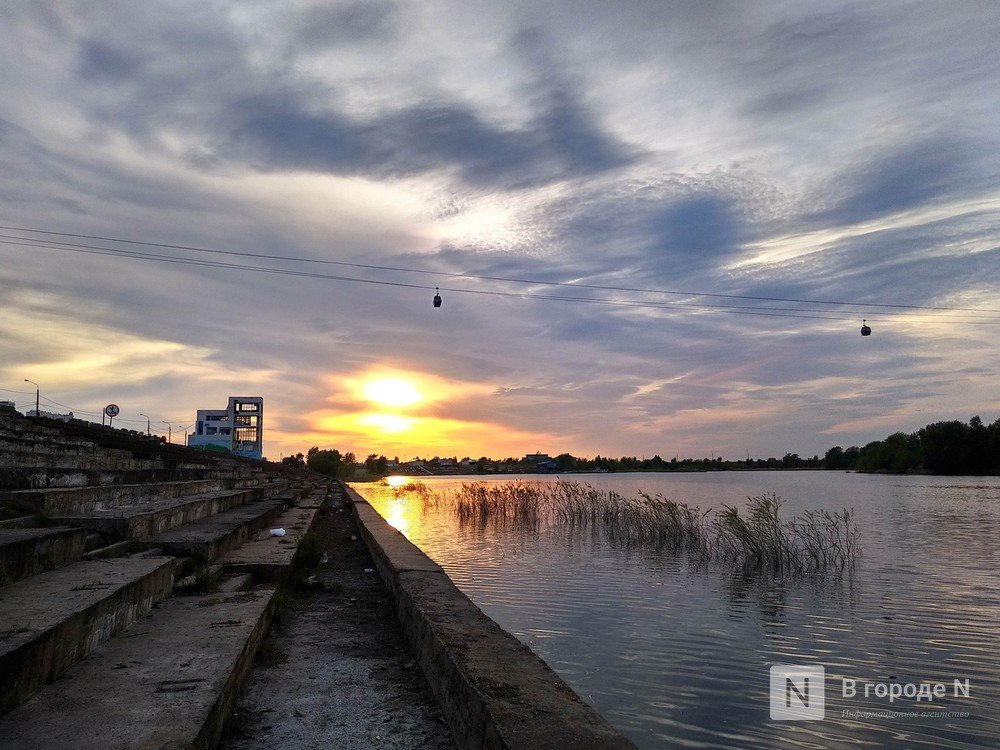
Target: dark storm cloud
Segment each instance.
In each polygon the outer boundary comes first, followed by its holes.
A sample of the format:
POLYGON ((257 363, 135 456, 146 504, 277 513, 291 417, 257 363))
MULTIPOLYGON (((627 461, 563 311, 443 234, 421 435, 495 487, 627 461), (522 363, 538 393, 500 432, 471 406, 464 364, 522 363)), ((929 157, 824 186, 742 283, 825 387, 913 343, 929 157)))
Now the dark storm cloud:
POLYGON ((345 174, 369 173, 387 175, 406 175, 441 169, 455 169, 464 180, 476 186, 503 186, 513 189, 569 178, 597 174, 629 163, 629 147, 601 131, 580 105, 566 92, 552 102, 532 124, 522 129, 506 129, 490 124, 469 107, 453 102, 429 103, 357 120, 330 109, 320 112, 308 111, 296 97, 285 95, 252 97, 236 103, 233 113, 237 119, 230 146, 245 153, 263 169, 304 169, 345 174))

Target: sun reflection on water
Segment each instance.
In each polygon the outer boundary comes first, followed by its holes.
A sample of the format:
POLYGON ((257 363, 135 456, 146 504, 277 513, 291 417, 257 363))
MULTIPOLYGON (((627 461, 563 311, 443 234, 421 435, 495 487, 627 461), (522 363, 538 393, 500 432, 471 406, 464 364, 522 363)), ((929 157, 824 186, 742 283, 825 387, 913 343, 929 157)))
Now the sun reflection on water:
POLYGON ((423 510, 424 504, 420 495, 415 489, 413 477, 392 475, 378 482, 357 484, 359 490, 363 488, 364 496, 390 525, 411 539, 416 535, 419 539, 425 520, 423 510))

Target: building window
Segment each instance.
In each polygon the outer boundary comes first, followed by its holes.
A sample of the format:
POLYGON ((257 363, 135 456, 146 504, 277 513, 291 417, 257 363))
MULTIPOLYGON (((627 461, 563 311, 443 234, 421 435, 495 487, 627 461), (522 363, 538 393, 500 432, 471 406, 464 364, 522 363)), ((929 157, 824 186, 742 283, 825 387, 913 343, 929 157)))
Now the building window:
POLYGON ((242 427, 238 427, 236 430, 236 440, 239 442, 256 443, 258 435, 258 432, 256 428, 242 427))

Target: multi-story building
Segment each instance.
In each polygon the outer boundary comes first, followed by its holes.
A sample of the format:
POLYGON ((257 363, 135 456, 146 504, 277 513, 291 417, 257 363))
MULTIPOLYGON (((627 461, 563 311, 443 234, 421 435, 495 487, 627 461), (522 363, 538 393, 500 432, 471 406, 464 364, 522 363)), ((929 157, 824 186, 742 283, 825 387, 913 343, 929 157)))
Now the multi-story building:
POLYGON ((188 446, 206 448, 211 446, 224 449, 236 455, 259 459, 262 459, 263 409, 263 397, 234 397, 230 396, 227 410, 198 410, 194 432, 188 438, 188 446))

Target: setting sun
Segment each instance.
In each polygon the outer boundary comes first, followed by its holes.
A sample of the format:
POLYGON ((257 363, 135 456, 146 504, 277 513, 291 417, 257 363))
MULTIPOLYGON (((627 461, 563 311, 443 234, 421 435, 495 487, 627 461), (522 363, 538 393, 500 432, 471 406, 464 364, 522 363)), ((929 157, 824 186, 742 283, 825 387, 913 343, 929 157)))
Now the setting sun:
POLYGON ((368 382, 363 388, 363 395, 368 400, 381 405, 401 407, 414 405, 424 400, 424 396, 410 380, 396 377, 386 377, 368 382))
POLYGON ((396 433, 403 432, 413 429, 414 419, 401 416, 388 414, 371 414, 363 416, 358 419, 358 423, 363 426, 370 427, 380 430, 385 433, 396 433))

